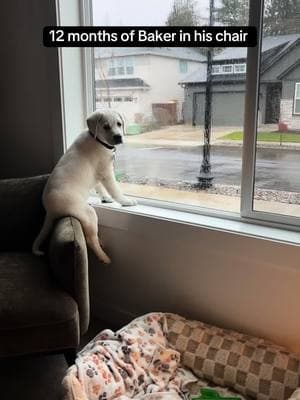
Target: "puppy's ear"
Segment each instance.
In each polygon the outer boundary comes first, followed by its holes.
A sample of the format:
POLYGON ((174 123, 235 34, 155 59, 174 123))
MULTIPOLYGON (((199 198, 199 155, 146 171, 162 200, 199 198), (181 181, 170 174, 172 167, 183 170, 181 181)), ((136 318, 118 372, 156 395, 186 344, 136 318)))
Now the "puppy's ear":
POLYGON ((94 111, 87 119, 87 125, 90 132, 95 136, 96 136, 97 132, 96 133, 97 123, 101 120, 102 116, 102 113, 98 111, 94 111))
POLYGON ((118 113, 119 115, 123 125, 123 134, 125 137, 125 130, 126 132, 125 127, 125 119, 123 115, 119 112, 118 113))

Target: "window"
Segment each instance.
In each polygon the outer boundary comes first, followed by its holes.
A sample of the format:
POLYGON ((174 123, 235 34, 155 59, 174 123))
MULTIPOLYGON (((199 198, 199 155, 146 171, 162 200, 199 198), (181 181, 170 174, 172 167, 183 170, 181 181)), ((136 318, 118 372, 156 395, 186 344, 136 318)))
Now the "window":
POLYGON ((179 67, 180 73, 187 73, 188 71, 188 64, 186 60, 179 60, 179 67))
POLYGON ((108 73, 109 76, 113 76, 117 74, 116 73, 115 61, 116 60, 113 59, 109 60, 109 64, 108 73))
POLYGON ((246 71, 246 63, 242 63, 244 64, 235 64, 234 67, 234 73, 245 73, 246 71))
POLYGON ((299 83, 295 83, 295 87, 294 104, 294 114, 299 114, 300 116, 300 81, 299 83))
POLYGON ((134 71, 133 60, 131 57, 119 57, 117 58, 113 58, 109 59, 108 63, 109 67, 108 68, 108 76, 112 76, 121 75, 119 76, 126 75, 133 75, 134 71))
POLYGON ((219 65, 213 65, 212 68, 212 74, 220 74, 221 72, 221 66, 219 65))
POLYGON ((225 65, 223 66, 222 67, 222 73, 226 74, 230 74, 233 73, 233 65, 225 65))
POLYGON ((216 75, 221 74, 243 73, 247 72, 246 71, 246 63, 242 63, 244 64, 225 65, 213 65, 212 68, 212 74, 216 75))
POLYGON ((126 59, 125 60, 126 70, 126 74, 128 75, 132 75, 134 72, 133 60, 132 58, 128 58, 126 59))
POLYGON ((128 96, 124 97, 124 102, 133 102, 133 97, 131 96, 128 96))
MULTIPOLYGON (((300 71, 295 67, 293 58, 299 49, 299 45, 295 47, 290 37, 286 35, 276 33, 278 29, 273 32, 274 24, 267 17, 263 22, 263 29, 262 50, 264 41, 280 41, 285 48, 284 56, 279 50, 275 51, 269 60, 265 58, 263 50, 259 52, 255 49, 250 50, 250 58, 253 53, 253 60, 249 59, 248 89, 249 97, 248 105, 251 112, 247 111, 245 129, 246 145, 244 149, 244 169, 250 173, 244 177, 243 188, 247 194, 244 204, 244 215, 249 217, 292 224, 300 226, 300 146, 300 118, 293 113, 293 107, 297 107, 298 86, 293 84, 292 79, 299 77, 300 82, 300 71), (260 75, 256 77, 254 71, 257 64, 260 68, 260 75), (259 111, 254 106, 256 101, 260 101, 259 111), (280 70, 280 80, 277 74, 280 70)), ((285 32, 287 26, 292 23, 293 16, 286 20, 286 15, 277 21, 281 32, 285 32)), ((299 23, 295 33, 300 33, 299 23)), ((268 5, 265 1, 265 16, 268 5)), ((300 5, 298 2, 298 13, 300 5)))
MULTIPOLYGON (((269 10, 272 0, 264 5, 255 0, 251 0, 239 16, 238 26, 249 23, 262 31, 262 37, 258 47, 247 49, 247 63, 243 62, 246 56, 244 48, 215 49, 213 53, 212 75, 219 75, 217 79, 212 79, 212 92, 210 104, 211 119, 206 117, 207 53, 191 48, 112 48, 110 56, 106 58, 107 66, 99 71, 99 53, 95 52, 95 68, 97 95, 104 102, 104 106, 124 112, 127 122, 127 132, 126 143, 118 148, 116 159, 116 172, 121 185, 127 194, 168 203, 168 207, 188 208, 201 212, 212 210, 221 214, 227 212, 238 217, 300 226, 300 170, 299 166, 300 144, 300 77, 294 64, 299 50, 299 41, 295 40, 295 35, 300 35, 299 23, 285 23, 284 18, 272 22, 269 15, 264 24, 261 7, 269 10), (125 77, 120 88, 113 84, 114 77, 125 77), (211 124, 209 140, 204 136, 205 125, 209 126, 209 120, 211 124), (293 34, 284 33, 289 26, 293 34), (182 76, 178 82, 178 67, 182 76), (248 23, 248 13, 251 19, 248 23)), ((141 13, 129 12, 122 15, 122 25, 164 25, 172 10, 167 4, 160 13, 154 12, 151 2, 143 2, 141 13)), ((111 0, 108 5, 104 0, 93 0, 94 25, 106 25, 108 19, 113 27, 119 24, 118 17, 113 11, 122 0, 111 0)), ((195 10, 205 18, 208 10, 201 0, 194 0, 195 10)), ((133 7, 133 0, 125 0, 128 11, 133 7)))

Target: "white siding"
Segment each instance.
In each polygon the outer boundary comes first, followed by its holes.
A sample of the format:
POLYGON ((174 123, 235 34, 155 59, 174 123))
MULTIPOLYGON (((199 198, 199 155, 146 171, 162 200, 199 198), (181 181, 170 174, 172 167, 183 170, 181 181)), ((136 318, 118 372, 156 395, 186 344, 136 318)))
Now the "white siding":
MULTIPOLYGON (((160 103, 177 102, 177 114, 178 120, 182 120, 182 106, 184 99, 184 90, 179 84, 179 82, 198 68, 199 62, 193 61, 188 61, 188 68, 186 73, 180 73, 179 63, 179 59, 160 56, 146 55, 134 56, 134 74, 120 76, 108 77, 107 72, 107 68, 108 64, 103 60, 96 60, 96 79, 103 79, 103 77, 112 79, 123 78, 140 78, 151 88, 147 89, 131 89, 133 90, 118 89, 110 90, 110 96, 124 96, 124 93, 130 93, 137 99, 136 103, 129 103, 125 104, 119 103, 112 103, 114 108, 124 112, 129 122, 133 122, 142 118, 146 121, 152 119, 152 103, 160 103)), ((107 95, 107 90, 102 89, 101 92, 107 95)))

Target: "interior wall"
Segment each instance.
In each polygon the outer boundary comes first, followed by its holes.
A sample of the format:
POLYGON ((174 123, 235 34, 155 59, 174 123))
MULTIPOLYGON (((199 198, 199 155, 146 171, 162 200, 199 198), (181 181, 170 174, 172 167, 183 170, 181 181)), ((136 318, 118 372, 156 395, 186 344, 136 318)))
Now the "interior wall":
POLYGON ((19 0, 11 0, 1 3, 1 61, 0 65, 1 93, 0 146, 0 178, 21 177, 30 176, 50 172, 63 149, 63 143, 59 80, 59 71, 57 49, 43 47, 43 27, 49 25, 56 25, 55 0, 33 0, 29 1, 19 0))
MULTIPOLYGON (((113 262, 109 267, 101 265, 92 257, 90 265, 91 296, 93 313, 100 318, 124 323, 137 315, 154 310, 171 311, 212 323, 267 337, 300 351, 300 322, 299 315, 300 293, 300 248, 296 246, 223 232, 104 209, 100 209, 102 239, 113 262)), ((60 108, 59 73, 56 49, 45 49, 42 44, 42 28, 47 25, 56 25, 55 2, 51 0, 32 0, 28 2, 21 0, 10 0, 1 5, 2 18, 1 31, 3 41, 0 67, 1 87, 0 150, 0 178, 28 176, 50 171, 62 148, 62 128, 60 108)))
POLYGON ((170 311, 224 327, 236 329, 268 338, 300 352, 300 322, 299 315, 300 293, 300 247, 287 244, 162 220, 101 208, 98 209, 101 225, 101 239, 113 261, 110 266, 101 265, 91 254, 90 273, 92 309, 94 315, 108 321, 126 323, 135 316, 154 311, 170 311))

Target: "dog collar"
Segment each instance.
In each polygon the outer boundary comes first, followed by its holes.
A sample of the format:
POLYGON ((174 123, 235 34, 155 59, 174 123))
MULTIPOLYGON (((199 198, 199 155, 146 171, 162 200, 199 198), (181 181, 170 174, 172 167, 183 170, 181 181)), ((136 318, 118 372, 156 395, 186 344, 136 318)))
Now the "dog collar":
POLYGON ((110 150, 116 151, 114 150, 116 150, 115 146, 111 145, 108 144, 103 141, 96 136, 95 137, 91 131, 89 131, 89 133, 95 140, 101 144, 106 148, 110 150))

